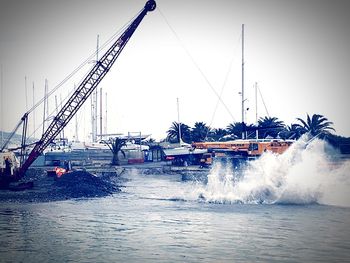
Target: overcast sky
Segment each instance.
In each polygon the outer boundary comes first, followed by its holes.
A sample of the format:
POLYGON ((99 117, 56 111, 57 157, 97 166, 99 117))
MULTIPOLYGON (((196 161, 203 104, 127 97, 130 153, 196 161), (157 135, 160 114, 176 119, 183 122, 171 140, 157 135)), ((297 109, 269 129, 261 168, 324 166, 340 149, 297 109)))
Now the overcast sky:
MULTIPOLYGON (((158 9, 147 15, 100 86, 108 95, 107 132, 112 133, 123 133, 139 131, 152 134, 153 138, 160 139, 164 137, 172 122, 177 120, 176 97, 180 102, 180 121, 190 126, 200 120, 215 128, 224 128, 234 121, 241 121, 241 25, 245 23, 245 77, 246 105, 249 109, 246 114, 248 123, 255 123, 255 99, 253 85, 257 82, 263 96, 269 115, 277 117, 289 124, 296 121, 297 116, 305 119, 306 114, 323 114, 333 123, 338 135, 350 136, 349 112, 350 40, 350 3, 345 0, 328 1, 324 0, 285 1, 179 0, 157 0, 158 9), (217 94, 221 94, 225 106, 221 103, 216 107, 218 101, 217 94)), ((49 90, 53 88, 95 51, 98 33, 101 45, 136 15, 144 6, 145 0, 104 1, 76 0, 72 1, 32 0, 0 0, 0 61, 2 69, 1 127, 6 131, 12 130, 23 114, 33 103, 33 82, 36 102, 44 96, 44 80, 48 78, 49 90), (25 75, 27 79, 27 101, 25 94, 25 75)), ((78 113, 80 139, 87 140, 90 132, 90 99, 78 113)), ((90 62, 69 82, 56 93, 58 101, 63 100, 74 86, 91 67, 90 62)), ((41 122, 43 110, 40 106, 35 112, 35 122, 38 127, 41 122)), ((262 117, 267 115, 260 96, 258 100, 258 115, 262 117)), ((73 122, 65 131, 70 137, 75 133, 73 122)), ((33 131, 33 114, 30 115, 29 134, 33 131)), ((54 96, 50 100, 50 111, 54 111, 55 101, 54 96)), ((40 128, 35 135, 39 138, 40 128)))

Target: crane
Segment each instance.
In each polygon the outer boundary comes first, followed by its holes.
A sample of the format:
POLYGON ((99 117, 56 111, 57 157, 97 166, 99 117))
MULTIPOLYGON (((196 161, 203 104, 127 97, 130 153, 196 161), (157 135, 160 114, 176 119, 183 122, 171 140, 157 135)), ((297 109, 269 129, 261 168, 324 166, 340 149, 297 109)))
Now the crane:
POLYGON ((148 0, 139 14, 130 24, 122 34, 96 63, 71 96, 54 118, 50 125, 42 135, 41 139, 37 142, 32 150, 29 154, 28 157, 21 166, 19 172, 19 177, 23 176, 32 163, 42 154, 46 147, 50 144, 69 122, 90 95, 106 75, 139 25, 148 12, 156 9, 156 2, 153 0, 148 0))

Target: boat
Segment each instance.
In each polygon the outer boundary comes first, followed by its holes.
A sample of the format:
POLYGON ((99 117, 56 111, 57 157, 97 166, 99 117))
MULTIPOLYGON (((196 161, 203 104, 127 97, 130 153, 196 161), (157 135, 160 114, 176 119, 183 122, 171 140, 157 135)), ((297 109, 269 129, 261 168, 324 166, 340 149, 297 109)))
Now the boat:
POLYGON ((191 164, 195 164, 199 163, 200 159, 205 152, 206 154, 207 150, 205 149, 195 148, 190 144, 184 142, 181 137, 181 126, 179 110, 179 100, 177 97, 177 102, 178 124, 178 132, 179 142, 177 143, 168 145, 163 147, 163 153, 164 151, 165 158, 167 161, 171 161, 173 165, 187 166, 187 165, 191 164))
POLYGON ((71 144, 68 140, 67 138, 59 138, 54 140, 49 144, 49 145, 45 152, 54 152, 59 153, 70 152, 71 150, 71 144))
MULTIPOLYGON (((242 90, 240 93, 242 97, 241 105, 242 109, 242 139, 238 139, 227 141, 205 142, 196 142, 191 145, 195 149, 206 149, 208 153, 204 154, 201 159, 201 165, 206 166, 211 165, 215 160, 219 160, 222 162, 230 162, 238 166, 248 160, 253 160, 260 157, 264 153, 268 151, 271 152, 281 154, 287 150, 294 141, 292 140, 270 139, 258 139, 258 128, 256 128, 256 139, 247 139, 245 119, 245 108, 244 104, 246 100, 244 96, 244 24, 242 26, 242 90)), ((256 105, 256 124, 258 121, 257 107, 256 105)), ((257 83, 255 83, 255 95, 257 92, 257 83)), ((257 105, 257 95, 255 97, 257 105)))
POLYGON ((177 165, 186 166, 191 164, 195 164, 199 163, 201 158, 202 158, 202 155, 208 152, 207 149, 195 148, 191 146, 193 145, 182 142, 179 144, 177 144, 173 146, 163 147, 163 151, 165 156, 165 159, 172 162, 172 164, 177 165))
POLYGON ((190 155, 203 154, 207 152, 207 150, 206 149, 194 148, 190 145, 188 146, 182 146, 171 148, 165 148, 163 149, 165 156, 177 156, 190 155))

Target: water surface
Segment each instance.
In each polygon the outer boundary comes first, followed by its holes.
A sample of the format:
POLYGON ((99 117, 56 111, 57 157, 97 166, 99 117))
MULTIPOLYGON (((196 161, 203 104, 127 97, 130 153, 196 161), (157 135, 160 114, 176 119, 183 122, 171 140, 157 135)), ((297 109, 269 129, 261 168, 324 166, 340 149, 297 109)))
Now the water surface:
POLYGON ((180 175, 143 175, 137 172, 133 172, 124 175, 128 180, 121 192, 104 198, 80 199, 54 202, 34 203, 21 203, 1 202, 0 207, 0 248, 1 262, 180 262, 350 262, 350 208, 314 204, 300 205, 256 204, 208 202, 199 197, 195 198, 192 193, 198 191, 198 184, 191 181, 182 181, 180 175))

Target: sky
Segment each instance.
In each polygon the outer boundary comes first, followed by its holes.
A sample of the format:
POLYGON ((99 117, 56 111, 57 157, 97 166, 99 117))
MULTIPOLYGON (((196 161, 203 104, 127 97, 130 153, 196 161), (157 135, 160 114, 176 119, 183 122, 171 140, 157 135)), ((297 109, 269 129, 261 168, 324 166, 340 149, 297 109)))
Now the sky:
MULTIPOLYGON (((103 93, 103 120, 105 120, 105 93, 107 93, 107 133, 143 132, 158 140, 164 138, 173 121, 178 121, 177 98, 179 99, 179 114, 181 122, 191 126, 196 122, 204 122, 212 128, 225 128, 230 122, 241 121, 242 57, 242 24, 244 24, 245 90, 246 122, 256 123, 256 111, 259 117, 269 116, 276 117, 288 124, 295 123, 297 118, 306 118, 306 114, 322 114, 333 122, 338 135, 350 137, 349 111, 350 35, 350 2, 343 0, 328 1, 322 0, 285 1, 281 0, 249 1, 213 0, 157 0, 157 9, 146 16, 122 52, 112 69, 99 85, 103 93), (257 83, 262 96, 258 93, 256 110, 254 83, 257 83)), ((103 0, 99 1, 83 0, 64 1, 42 0, 0 0, 0 21, 1 107, 0 130, 11 131, 25 112, 44 96, 45 79, 48 80, 49 91, 53 89, 96 50, 97 34, 101 45, 122 28, 142 9, 146 0, 103 0)), ((49 98, 49 111, 55 113, 55 94, 59 105, 63 101, 93 65, 94 57, 83 68, 49 98)), ((88 142, 91 132, 90 116, 91 105, 90 98, 78 112, 77 119, 80 140, 88 142)), ((35 137, 41 137, 44 107, 40 105, 29 117, 29 134, 34 134, 34 122, 36 128, 35 137)), ((75 133, 75 117, 65 130, 66 136, 72 137, 75 133)))

